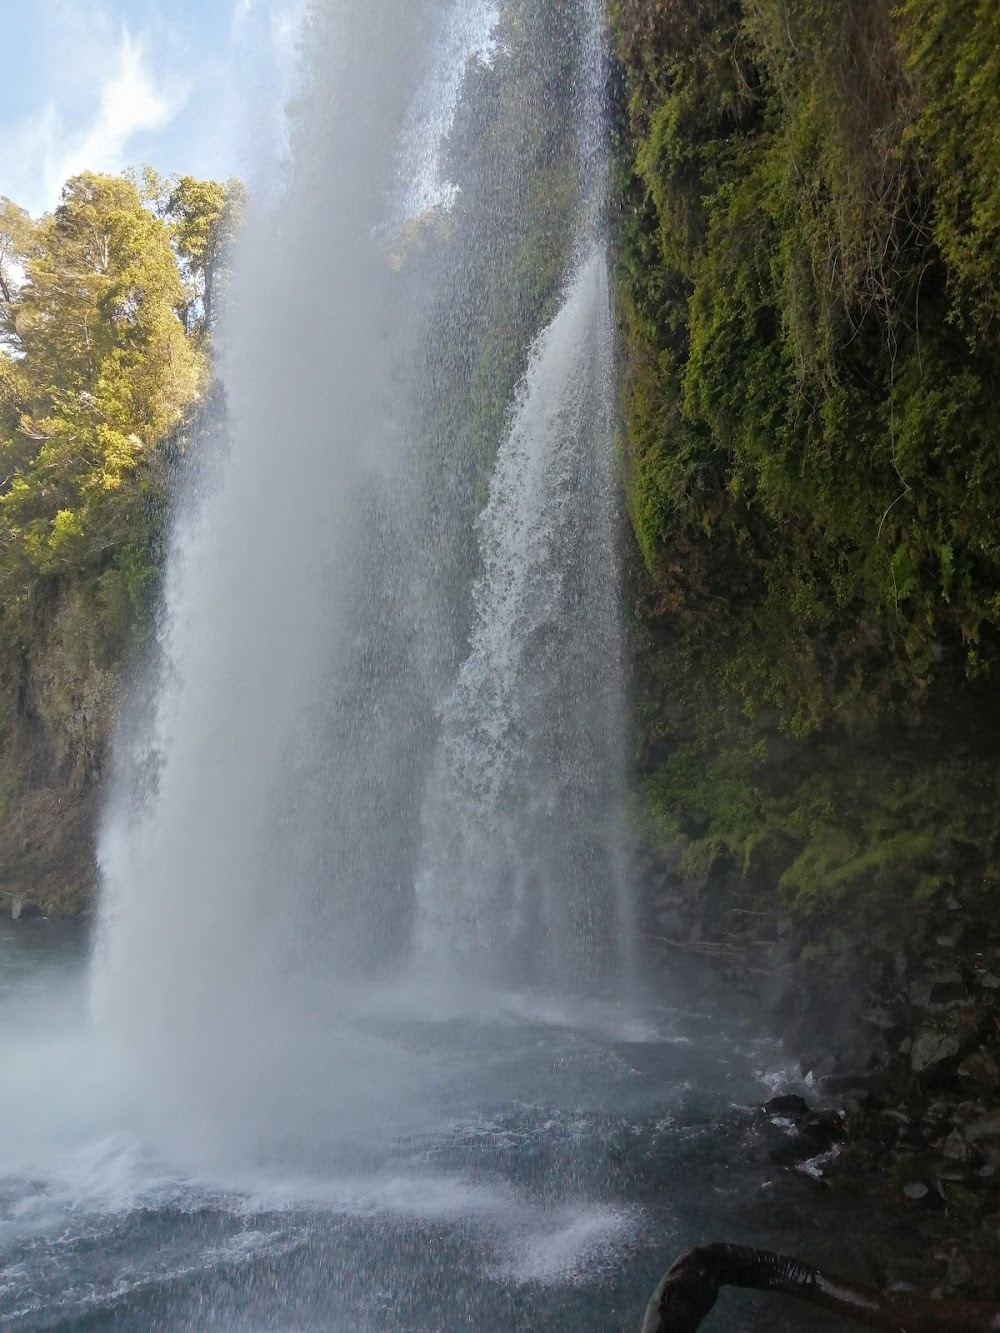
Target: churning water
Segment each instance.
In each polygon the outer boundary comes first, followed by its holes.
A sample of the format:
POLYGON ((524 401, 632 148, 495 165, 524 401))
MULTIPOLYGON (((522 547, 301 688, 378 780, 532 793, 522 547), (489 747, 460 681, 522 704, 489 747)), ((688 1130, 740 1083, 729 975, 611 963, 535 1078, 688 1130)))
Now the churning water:
POLYGON ((622 827, 623 705, 601 95, 603 38, 597 4, 578 0, 315 0, 305 30, 303 83, 281 205, 249 220, 217 345, 226 411, 207 427, 178 507, 154 658, 138 676, 121 726, 100 851, 104 884, 94 957, 8 940, 0 1012, 6 1079, 0 1093, 0 1323, 14 1329, 378 1330, 633 1328, 668 1251, 709 1229, 729 1196, 716 1162, 728 1106, 761 1092, 753 1052, 733 1046, 707 1016, 639 1002, 633 986, 633 918, 622 827))
MULTIPOLYGON (((158 1112, 166 1075, 154 1087, 125 1080, 106 1044, 85 1019, 86 949, 44 927, 0 930, 0 1035, 5 1063, 0 1095, 0 1326, 13 1333, 115 1330, 124 1333, 414 1333, 638 1330, 646 1300, 666 1263, 686 1245, 715 1236, 789 1245, 803 1221, 761 1187, 770 1173, 747 1126, 734 1121, 733 1106, 768 1094, 757 1068, 774 1054, 731 1039, 709 1015, 663 1005, 626 1018, 609 1002, 564 1002, 490 988, 362 985, 341 989, 335 1021, 327 996, 323 1034, 258 1030, 243 1048, 262 1076, 226 1109, 232 1136, 222 1141, 208 1122, 187 1099, 171 1125, 158 1112), (274 1044, 288 1040, 288 1062, 276 1080, 274 1044)), ((724 1302, 712 1326, 720 1330, 784 1329, 776 1310, 734 1300, 724 1302)), ((228 941, 214 940, 219 967, 227 967, 228 941)))

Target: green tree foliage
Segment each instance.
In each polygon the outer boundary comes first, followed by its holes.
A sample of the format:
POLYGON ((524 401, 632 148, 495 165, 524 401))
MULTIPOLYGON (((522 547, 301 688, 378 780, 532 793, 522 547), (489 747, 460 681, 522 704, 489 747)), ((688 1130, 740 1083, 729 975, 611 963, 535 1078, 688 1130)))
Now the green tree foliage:
POLYGON ((189 175, 164 178, 147 166, 142 173, 141 196, 165 223, 180 270, 185 292, 183 319, 189 331, 203 334, 213 326, 220 290, 224 288, 228 273, 228 261, 237 232, 245 217, 247 198, 243 183, 233 177, 225 183, 199 180, 189 175))
POLYGON ((1 444, 5 477, 0 504, 0 588, 5 636, 21 640, 31 629, 24 616, 42 588, 38 580, 96 576, 115 569, 142 583, 142 549, 149 540, 139 521, 142 461, 178 426, 203 387, 207 367, 178 314, 186 298, 166 227, 146 208, 129 180, 87 173, 68 181, 56 212, 21 229, 17 258, 24 278, 5 303, 4 324, 9 351, 1 444))
MULTIPOLYGON (((1000 625, 1000 543, 994 512, 1000 489, 1000 326, 996 316, 1000 266, 1000 17, 994 4, 887 0, 615 0, 613 15, 624 90, 618 168, 623 203, 619 300, 627 331, 626 435, 631 513, 653 591, 647 596, 649 632, 701 720, 699 738, 684 737, 685 764, 737 772, 746 795, 738 843, 748 838, 746 812, 782 809, 792 824, 804 808, 786 789, 772 802, 775 771, 761 764, 772 733, 815 738, 814 754, 878 728, 937 724, 956 695, 995 673, 1000 625), (743 718, 721 727, 734 698, 743 718)), ((682 762, 675 758, 660 773, 652 799, 661 809, 680 800, 682 762)), ((802 819, 786 850, 809 842, 802 819)))
POLYGON ((207 337, 242 199, 241 187, 185 178, 164 181, 148 170, 142 179, 83 173, 67 182, 55 212, 34 220, 9 200, 0 199, 0 744, 5 780, 0 789, 0 883, 11 883, 56 910, 79 910, 85 899, 93 785, 99 780, 122 660, 145 631, 167 509, 169 467, 208 383, 207 337))

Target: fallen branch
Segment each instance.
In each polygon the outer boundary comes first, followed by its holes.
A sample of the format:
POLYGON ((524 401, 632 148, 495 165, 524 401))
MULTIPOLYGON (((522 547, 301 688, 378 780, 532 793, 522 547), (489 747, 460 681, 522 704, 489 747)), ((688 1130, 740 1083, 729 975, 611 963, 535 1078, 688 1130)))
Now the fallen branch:
POLYGON ((641 938, 657 942, 682 952, 699 954, 710 957, 727 958, 737 958, 749 947, 765 948, 770 946, 765 942, 734 943, 727 941, 681 941, 662 935, 643 932, 641 938))
POLYGON ((693 1249, 680 1257, 663 1277, 647 1307, 641 1333, 695 1333, 715 1304, 720 1288, 726 1285, 790 1295, 871 1328, 897 1333, 1000 1333, 1000 1308, 982 1303, 937 1301, 915 1294, 885 1294, 832 1275, 776 1253, 728 1244, 713 1244, 693 1249))

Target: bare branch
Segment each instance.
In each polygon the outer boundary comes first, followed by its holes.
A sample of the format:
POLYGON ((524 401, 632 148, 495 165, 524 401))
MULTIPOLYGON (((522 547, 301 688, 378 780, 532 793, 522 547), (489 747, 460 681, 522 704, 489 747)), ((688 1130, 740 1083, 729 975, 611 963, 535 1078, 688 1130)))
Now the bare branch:
POLYGON ((1000 1333, 1000 1308, 985 1303, 938 1301, 911 1293, 887 1295, 772 1252, 728 1244, 712 1244, 691 1250, 680 1257, 665 1274, 648 1305, 641 1333, 694 1333, 713 1308, 723 1285, 790 1295, 868 1327, 892 1333, 1000 1333))

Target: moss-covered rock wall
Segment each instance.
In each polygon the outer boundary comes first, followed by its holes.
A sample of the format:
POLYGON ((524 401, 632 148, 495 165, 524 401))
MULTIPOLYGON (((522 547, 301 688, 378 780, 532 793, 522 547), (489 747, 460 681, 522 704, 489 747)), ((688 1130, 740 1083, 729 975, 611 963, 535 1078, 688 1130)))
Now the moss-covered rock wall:
POLYGON ((617 69, 618 302, 623 331, 625 448, 629 507, 639 550, 634 597, 638 612, 636 748, 642 788, 636 811, 656 871, 699 892, 714 878, 752 899, 775 894, 811 909, 888 894, 927 899, 954 885, 989 892, 996 876, 997 712, 994 702, 1000 621, 1000 252, 997 248, 1000 192, 1000 12, 990 4, 884 0, 614 0, 611 9, 617 69))

